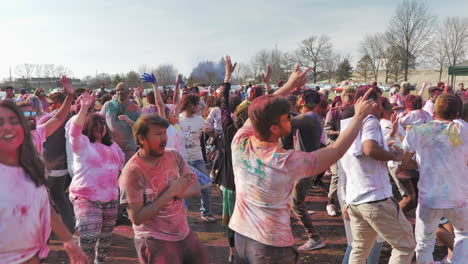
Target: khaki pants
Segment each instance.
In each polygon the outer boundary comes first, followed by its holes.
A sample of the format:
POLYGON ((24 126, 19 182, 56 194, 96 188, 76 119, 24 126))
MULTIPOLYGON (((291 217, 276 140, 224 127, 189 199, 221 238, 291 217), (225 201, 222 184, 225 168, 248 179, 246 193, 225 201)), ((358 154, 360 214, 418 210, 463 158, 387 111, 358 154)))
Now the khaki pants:
POLYGON ((329 189, 328 198, 333 199, 337 199, 337 195, 338 179, 338 167, 337 162, 330 167, 330 169, 332 174, 331 176, 330 185, 329 189))
POLYGON ((439 224, 441 217, 446 217, 454 227, 455 239, 454 240, 452 263, 467 263, 468 259, 468 207, 460 208, 437 209, 427 208, 420 204, 419 203, 416 213, 416 221, 415 234, 417 242, 416 254, 417 262, 423 264, 433 263, 433 253, 436 240, 436 229, 439 224))
POLYGON ((386 200, 378 202, 355 205, 348 205, 348 210, 350 218, 352 235, 353 235, 352 251, 350 257, 349 263, 365 264, 374 242, 378 234, 384 238, 392 247, 392 252, 389 264, 403 264, 410 263, 413 257, 416 244, 414 238, 412 225, 408 221, 402 212, 394 198, 387 198, 386 200))

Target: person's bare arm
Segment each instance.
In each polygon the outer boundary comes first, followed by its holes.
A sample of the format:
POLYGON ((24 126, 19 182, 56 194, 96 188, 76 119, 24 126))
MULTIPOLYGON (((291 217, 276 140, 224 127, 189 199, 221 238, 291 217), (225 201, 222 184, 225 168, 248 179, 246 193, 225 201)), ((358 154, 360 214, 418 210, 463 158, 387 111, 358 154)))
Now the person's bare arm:
POLYGON ((159 114, 162 118, 166 118, 165 109, 165 105, 163 101, 162 97, 157 86, 157 83, 153 83, 152 85, 154 93, 155 98, 156 106, 158 110, 159 114))
POLYGON ((272 67, 269 65, 267 65, 267 69, 266 74, 263 74, 262 72, 262 78, 265 84, 266 92, 269 94, 271 90, 271 85, 270 81, 272 72, 272 67))
POLYGON ((363 154, 372 158, 376 160, 383 161, 387 161, 391 160, 400 161, 403 159, 403 153, 401 152, 393 152, 387 151, 376 142, 377 141, 371 140, 367 140, 362 143, 362 146, 363 154))
POLYGON ((64 224, 61 218, 55 211, 51 206, 50 211, 50 220, 51 228, 54 233, 64 244, 64 248, 68 255, 72 264, 89 264, 90 262, 87 256, 83 251, 74 241, 72 235, 64 224))
POLYGON ((157 215, 161 208, 166 205, 169 201, 177 196, 182 194, 186 192, 189 187, 194 184, 196 179, 190 173, 174 180, 170 182, 169 187, 153 202, 145 206, 141 203, 131 203, 127 204, 127 211, 130 219, 135 225, 139 225, 157 215))
POLYGON ((280 96, 286 96, 290 94, 293 89, 299 88, 305 85, 307 81, 307 74, 312 68, 313 67, 309 67, 303 71, 300 68, 299 64, 296 64, 288 80, 282 87, 277 90, 274 94, 280 96))
POLYGON ((199 183, 196 180, 195 183, 192 185, 185 191, 177 195, 178 198, 183 199, 187 199, 195 196, 199 196, 201 191, 201 187, 199 183))
POLYGON ((80 110, 73 121, 74 124, 80 127, 83 127, 88 113, 89 108, 94 104, 94 99, 91 94, 83 93, 80 97, 80 103, 81 105, 80 110))
POLYGON ((411 153, 411 152, 404 151, 404 157, 402 161, 401 167, 402 169, 406 169, 413 170, 418 169, 418 166, 416 161, 412 159, 415 153, 411 153))
POLYGON ((44 125, 46 129, 46 135, 47 137, 53 134, 66 120, 70 112, 70 110, 74 97, 74 90, 72 86, 69 82, 66 76, 62 76, 61 80, 60 81, 67 96, 61 107, 54 116, 47 121, 44 125))
POLYGON ((178 117, 180 112, 181 105, 180 104, 180 87, 182 83, 182 74, 178 74, 176 80, 176 84, 174 89, 173 102, 173 112, 174 116, 178 117))
POLYGON ((364 96, 359 99, 356 103, 355 108, 355 115, 349 125, 346 129, 338 138, 334 144, 328 147, 320 149, 314 152, 317 159, 317 166, 312 174, 312 175, 316 175, 326 170, 333 164, 337 162, 344 154, 352 144, 357 136, 359 132, 362 127, 363 120, 372 112, 373 107, 376 107, 376 103, 372 100, 367 100, 368 97, 372 90, 373 89, 369 89, 364 96))

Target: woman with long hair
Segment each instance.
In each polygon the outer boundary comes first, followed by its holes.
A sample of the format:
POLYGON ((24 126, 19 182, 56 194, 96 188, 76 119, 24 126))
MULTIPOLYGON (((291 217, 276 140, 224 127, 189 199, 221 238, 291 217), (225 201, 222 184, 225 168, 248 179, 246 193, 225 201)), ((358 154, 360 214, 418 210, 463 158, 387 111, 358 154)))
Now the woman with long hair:
POLYGON ((89 263, 86 256, 73 240, 72 235, 67 229, 58 215, 50 205, 46 187, 45 167, 34 144, 29 125, 22 112, 12 101, 0 101, 0 169, 2 173, 0 180, 0 263, 38 263, 47 256, 49 251, 47 243, 52 230, 64 243, 64 247, 70 257, 72 263, 89 263))
POLYGON ((79 242, 80 246, 91 260, 95 251, 95 263, 103 263, 110 252, 112 231, 116 223, 119 202, 118 195, 118 176, 125 162, 124 154, 117 144, 112 141, 111 133, 107 126, 103 116, 98 113, 88 113, 88 109, 94 105, 94 99, 89 93, 83 93, 80 98, 80 109, 77 115, 71 119, 68 134, 73 156, 73 177, 70 187, 70 199, 73 204, 76 220, 80 235, 79 242))

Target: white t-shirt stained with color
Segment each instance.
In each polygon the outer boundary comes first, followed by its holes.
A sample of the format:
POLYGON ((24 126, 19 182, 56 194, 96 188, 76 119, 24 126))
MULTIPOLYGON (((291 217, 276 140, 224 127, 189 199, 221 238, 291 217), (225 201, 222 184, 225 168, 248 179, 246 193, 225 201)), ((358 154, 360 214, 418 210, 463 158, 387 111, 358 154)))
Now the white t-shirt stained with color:
POLYGON ((0 263, 8 263, 10 264, 23 263, 38 253, 39 258, 45 258, 49 251, 47 243, 51 231, 50 218, 50 206, 47 191, 45 185, 38 187, 30 180, 23 168, 10 166, 0 163, 0 169, 1 173, 0 182, 0 263))
POLYGON ((305 152, 290 150, 285 150, 280 147, 278 142, 274 143, 263 142, 254 137, 254 128, 248 119, 244 125, 236 134, 231 145, 232 149, 233 166, 236 188, 236 199, 234 212, 230 220, 229 227, 236 232, 259 242, 276 247, 288 247, 293 245, 294 241, 290 225, 290 217, 292 197, 292 192, 295 181, 301 178, 309 177, 316 167, 316 157, 314 152, 305 152))
POLYGON ((420 168, 420 178, 418 184, 419 193, 418 202, 426 208, 435 208, 439 209, 468 207, 468 124, 460 119, 453 122, 447 122, 434 120, 426 124, 413 128, 404 139, 403 144, 403 149, 408 152, 416 153, 416 159, 420 168))
POLYGON ((364 155, 362 149, 362 143, 368 140, 372 140, 376 142, 383 148, 388 150, 388 148, 382 132, 379 120, 374 115, 369 115, 363 122, 363 126, 354 142, 345 154, 340 161, 343 169, 347 176, 346 187, 346 203, 354 205, 382 200, 393 196, 387 168, 387 162, 376 160, 371 157, 364 155))
POLYGON ((208 125, 208 124, 201 116, 197 115, 190 117, 186 117, 181 113, 179 120, 179 125, 185 133, 185 149, 186 147, 188 161, 203 160, 203 157, 201 149, 200 140, 200 136, 202 132, 202 128, 208 125))

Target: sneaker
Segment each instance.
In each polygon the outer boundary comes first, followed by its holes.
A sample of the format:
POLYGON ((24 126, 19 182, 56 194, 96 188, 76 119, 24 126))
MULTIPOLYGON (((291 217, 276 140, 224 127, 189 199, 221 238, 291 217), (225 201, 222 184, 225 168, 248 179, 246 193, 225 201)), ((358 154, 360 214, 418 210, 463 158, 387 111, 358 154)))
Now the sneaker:
POLYGON ((336 207, 334 204, 328 204, 326 207, 326 209, 327 213, 331 216, 337 216, 336 207))
POLYGON ((234 255, 230 255, 228 259, 228 264, 233 264, 234 262, 234 255))
POLYGON ((298 248, 299 251, 308 251, 316 249, 319 249, 325 247, 325 243, 319 238, 317 239, 309 238, 307 242, 303 245, 298 248))
POLYGON ((201 215, 201 219, 205 222, 209 223, 213 223, 217 222, 216 218, 212 217, 214 216, 209 215, 205 216, 201 215))
POLYGON ((433 263, 438 264, 450 264, 453 262, 446 257, 448 256, 446 256, 440 261, 436 261, 433 263))

